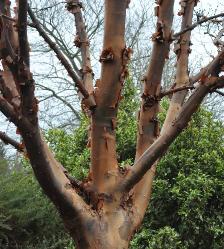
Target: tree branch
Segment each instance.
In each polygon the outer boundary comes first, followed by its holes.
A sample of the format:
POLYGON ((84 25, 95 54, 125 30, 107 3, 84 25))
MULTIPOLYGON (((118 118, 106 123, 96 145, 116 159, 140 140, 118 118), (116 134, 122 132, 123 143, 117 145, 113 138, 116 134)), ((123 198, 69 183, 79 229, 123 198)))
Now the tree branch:
POLYGON ((158 96, 159 99, 164 97, 168 95, 170 95, 177 92, 187 90, 192 90, 196 88, 193 86, 184 86, 182 87, 176 88, 172 88, 169 90, 161 92, 158 96))
MULTIPOLYGON (((138 133, 136 151, 135 162, 139 159, 148 147, 156 140, 159 135, 159 124, 157 116, 159 109, 159 95, 161 91, 161 80, 166 59, 169 57, 169 53, 171 41, 170 39, 173 20, 173 12, 174 0, 156 1, 160 4, 156 6, 157 25, 156 30, 152 37, 153 42, 153 46, 149 64, 146 74, 143 80, 144 82, 144 91, 142 96, 142 100, 138 123, 138 133)), ((148 201, 150 197, 152 188, 152 184, 155 173, 154 167, 153 170, 149 171, 139 183, 135 186, 134 195, 135 205, 141 214, 143 215, 148 205, 148 201)))
POLYGON ((79 114, 74 108, 71 104, 61 97, 52 89, 48 87, 38 84, 35 84, 38 86, 46 90, 51 92, 53 97, 57 98, 59 100, 65 104, 66 106, 70 108, 70 109, 75 115, 78 120, 80 120, 80 116, 79 114))
POLYGON ((192 115, 197 109, 205 96, 212 90, 213 92, 217 88, 224 87, 224 81, 223 77, 217 78, 218 74, 222 69, 223 64, 224 66, 224 48, 219 53, 208 65, 205 69, 201 70, 200 74, 194 80, 200 81, 200 85, 196 89, 184 105, 176 118, 171 125, 166 128, 166 129, 160 136, 146 151, 135 163, 131 170, 130 174, 126 178, 120 185, 118 188, 121 188, 122 190, 129 191, 135 184, 139 182, 144 175, 161 156, 165 152, 169 146, 180 133, 187 125, 192 115))
POLYGON ((214 92, 222 96, 224 96, 224 92, 223 92, 219 90, 215 90, 214 92))
POLYGON ((23 145, 10 137, 4 132, 1 132, 0 130, 0 139, 7 145, 9 144, 13 146, 16 150, 20 152, 24 152, 24 148, 23 145))
MULTIPOLYGON (((224 46, 224 41, 221 40, 221 39, 224 34, 224 28, 220 30, 217 36, 213 42, 216 46, 224 46)), ((224 20, 223 22, 223 27, 224 25, 224 20)))
MULTIPOLYGON (((26 152, 25 145, 22 143, 20 143, 10 137, 4 132, 1 132, 0 130, 0 139, 7 145, 9 144, 14 147, 17 151, 22 152, 26 152)), ((69 175, 68 171, 61 165, 61 168, 65 175, 69 180, 74 187, 80 189, 81 191, 81 182, 74 178, 73 176, 69 175)))
POLYGON ((65 54, 72 66, 75 71, 75 73, 79 76, 77 76, 78 78, 81 77, 81 73, 78 67, 74 61, 74 57, 75 58, 79 61, 79 59, 77 55, 78 54, 78 50, 74 55, 70 53, 72 52, 71 51, 66 45, 64 40, 63 42, 63 37, 61 37, 61 35, 57 28, 52 22, 50 22, 44 21, 47 23, 41 23, 42 28, 53 37, 59 49, 65 54), (49 29, 46 24, 50 25, 52 28, 52 30, 49 29), (55 33, 54 35, 54 31, 58 34, 56 35, 55 33))
MULTIPOLYGON (((174 47, 174 51, 177 57, 177 64, 175 81, 175 85, 177 88, 185 86, 189 86, 189 72, 188 68, 189 58, 191 42, 190 40, 191 36, 191 32, 187 31, 182 33, 179 38, 174 47)), ((173 94, 166 117, 161 132, 162 134, 166 130, 168 126, 170 126, 175 119, 184 101, 187 94, 187 90, 179 92, 173 94)), ((186 1, 180 1, 181 9, 178 15, 182 15, 181 31, 185 30, 187 27, 191 26, 192 22, 194 8, 198 0, 190 0, 186 1)))
MULTIPOLYGON (((26 1, 22 0, 19 0, 19 4, 18 33, 21 36, 25 36, 24 40, 19 36, 19 53, 20 58, 13 61, 13 69, 12 71, 16 85, 21 92, 22 106, 23 110, 9 103, 12 99, 6 99, 0 94, 0 109, 5 116, 16 125, 22 137, 26 149, 27 155, 30 161, 36 177, 44 191, 57 207, 68 219, 74 218, 80 221, 85 220, 89 214, 89 207, 75 191, 70 181, 67 177, 61 165, 54 157, 43 137, 39 128, 37 116, 37 104, 34 97, 34 84, 32 76, 29 69, 28 60, 29 54, 26 49, 27 44, 26 33, 26 18, 22 15, 26 15, 26 1), (25 43, 21 44, 23 40, 25 43)), ((6 7, 2 1, 0 1, 0 10, 8 10, 10 17, 10 10, 6 7)), ((5 84, 2 74, 0 77, 0 86, 4 86, 5 84)), ((7 138, 7 141, 16 146, 19 145, 7 138)), ((7 34, 11 35, 10 39, 12 39, 14 33, 13 32, 7 34)), ((1 134, 4 139, 7 137, 1 134)), ((12 41, 10 44, 16 45, 12 41)), ((5 71, 2 73, 4 77, 5 71)), ((9 1, 4 1, 5 2, 10 3, 9 1)))
POLYGON ((0 95, 0 109, 3 114, 11 121, 16 124, 18 123, 18 118, 19 118, 16 113, 12 105, 8 103, 8 102, 5 98, 0 95))
MULTIPOLYGON (((198 108, 206 95, 210 92, 211 88, 213 88, 217 82, 217 78, 210 77, 206 81, 197 88, 188 100, 182 107, 181 111, 172 125, 167 128, 166 132, 163 133, 145 152, 135 163, 130 169, 130 171, 122 182, 119 187, 119 191, 129 191, 135 184, 141 180, 144 175, 161 156, 161 155, 165 153, 169 146, 171 144, 187 125, 190 120, 193 113, 195 113, 198 108)), ((224 87, 224 80, 222 80, 222 84, 224 87)))
POLYGON ((219 17, 224 16, 224 13, 222 13, 208 17, 203 17, 197 22, 190 26, 185 28, 179 32, 174 34, 173 33, 173 38, 171 39, 175 40, 176 39, 181 35, 189 31, 191 31, 198 26, 208 21, 219 17))
POLYGON ((108 173, 118 168, 115 135, 116 121, 117 111, 124 82, 127 75, 127 64, 130 58, 130 50, 126 48, 124 38, 125 32, 126 10, 126 0, 105 0, 104 37, 103 46, 103 50, 100 57, 100 62, 102 63, 101 72, 101 77, 96 84, 96 92, 95 92, 97 107, 92 115, 91 134, 91 169, 93 177, 93 182, 98 192, 106 192, 111 183, 109 179, 105 180, 108 173))
POLYGON ((76 33, 77 31, 76 37, 74 42, 76 46, 76 47, 80 48, 81 52, 82 60, 82 68, 83 82, 85 87, 90 95, 92 94, 94 90, 93 85, 93 73, 91 64, 89 46, 89 42, 82 13, 82 3, 78 0, 67 0, 67 6, 66 6, 69 12, 70 12, 74 15, 75 19, 76 33))
POLYGON ((30 63, 29 58, 29 47, 27 33, 27 17, 28 5, 27 0, 19 0, 18 17, 18 25, 17 23, 18 28, 19 46, 19 53, 20 59, 22 59, 25 63, 28 68, 30 63))
POLYGON ((63 54, 58 48, 56 44, 52 41, 41 26, 30 7, 28 7, 28 12, 36 28, 40 35, 54 52, 59 60, 65 68, 67 71, 70 77, 72 78, 81 94, 83 95, 84 99, 88 99, 89 107, 93 107, 96 105, 95 101, 93 97, 89 95, 88 91, 87 91, 82 82, 78 77, 73 70, 73 69, 63 54))
POLYGON ((60 212, 67 217, 74 218, 74 214, 77 220, 80 220, 88 218, 89 210, 88 206, 76 192, 73 187, 65 172, 66 171, 58 161, 54 157, 43 137, 38 127, 20 125, 19 128, 26 148, 27 154, 30 161, 36 177, 44 191, 57 207, 60 212))
POLYGON ((34 95, 34 89, 35 89, 33 76, 30 70, 30 62, 29 47, 27 31, 27 24, 28 4, 27 0, 18 0, 18 19, 17 23, 18 31, 18 37, 19 49, 18 54, 19 56, 17 64, 17 68, 16 72, 12 72, 15 80, 19 83, 19 87, 21 91, 22 113, 24 116, 28 118, 31 123, 36 124, 38 119, 37 116, 38 108, 38 104, 36 99, 34 95))

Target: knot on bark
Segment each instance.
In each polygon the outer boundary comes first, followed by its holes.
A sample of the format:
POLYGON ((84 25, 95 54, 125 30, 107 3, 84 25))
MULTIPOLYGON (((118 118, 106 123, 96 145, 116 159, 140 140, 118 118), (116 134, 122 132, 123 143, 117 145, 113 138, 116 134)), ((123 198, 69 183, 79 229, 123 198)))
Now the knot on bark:
POLYGON ((154 95, 150 95, 143 93, 141 97, 142 97, 143 101, 144 99, 143 106, 144 110, 146 110, 152 107, 160 100, 158 96, 154 95))
POLYGON ((82 77, 87 74, 92 74, 92 76, 94 76, 93 72, 91 68, 87 66, 83 67, 85 68, 82 68, 79 70, 82 75, 82 77))
POLYGON ((80 11, 80 9, 83 9, 83 3, 79 1, 75 0, 68 0, 66 6, 67 10, 73 14, 74 14, 80 11))
POLYGON ((102 62, 110 62, 114 60, 114 53, 111 47, 110 48, 104 49, 101 54, 100 57, 99 61, 102 62))
POLYGON ((187 6, 187 0, 181 0, 180 3, 179 2, 181 8, 178 13, 179 16, 184 15, 186 6, 187 6))
POLYGON ((129 73, 127 66, 131 58, 131 54, 133 53, 132 49, 130 47, 126 48, 126 46, 122 51, 122 71, 120 77, 120 81, 122 86, 123 86, 125 79, 128 77, 129 73))
POLYGON ((75 46, 78 48, 79 48, 84 44, 87 46, 89 46, 89 41, 88 40, 82 41, 79 36, 80 35, 76 35, 74 41, 75 46))
POLYGON ((157 27, 156 32, 152 35, 151 39, 153 40, 151 41, 157 41, 155 42, 163 43, 165 40, 164 27, 164 23, 162 21, 158 21, 157 23, 157 27))

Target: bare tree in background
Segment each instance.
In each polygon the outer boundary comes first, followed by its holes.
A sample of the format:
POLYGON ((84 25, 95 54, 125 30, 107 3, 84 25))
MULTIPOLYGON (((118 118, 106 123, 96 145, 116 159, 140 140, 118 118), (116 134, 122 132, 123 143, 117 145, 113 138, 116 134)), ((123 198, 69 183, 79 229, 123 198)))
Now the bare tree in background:
MULTIPOLYGON (((67 75, 66 71, 44 41, 38 37, 35 29, 35 25, 30 25, 29 33, 32 37, 30 40, 33 75, 36 80, 36 94, 40 102, 40 115, 41 125, 46 128, 55 126, 68 129, 73 128, 79 124, 80 116, 80 107, 78 103, 79 99, 76 93, 74 82, 67 75)), ((64 6, 64 3, 59 1, 50 1, 42 0, 40 1, 32 1, 32 9, 36 17, 36 20, 42 28, 60 49, 73 68, 77 75, 82 76, 82 60, 80 48, 74 46, 74 36, 75 32, 71 28, 74 24, 73 16, 69 16, 64 6)), ((149 57, 151 45, 148 41, 148 36, 145 38, 144 30, 150 25, 152 17, 149 14, 149 7, 145 2, 141 3, 137 0, 131 13, 127 16, 126 27, 126 35, 127 45, 135 51, 132 57, 132 62, 129 69, 133 72, 135 83, 141 78, 142 66, 149 57)), ((98 59, 99 53, 101 49, 103 29, 103 1, 98 0, 92 1, 83 1, 85 15, 84 17, 88 39, 91 45, 90 50, 90 54, 92 58, 92 66, 94 70, 94 79, 99 78, 100 70, 98 59)))
MULTIPOLYGON (((127 249, 131 238, 142 222, 150 197, 153 179, 157 162, 180 133, 185 128, 207 94, 216 91, 224 86, 224 80, 222 73, 224 62, 224 51, 222 37, 224 31, 220 30, 218 35, 215 39, 215 44, 218 48, 218 53, 210 63, 195 75, 189 78, 188 62, 191 44, 190 39, 192 29, 202 22, 206 22, 210 18, 199 20, 196 24, 192 24, 193 13, 197 0, 182 0, 179 14, 182 18, 181 31, 174 33, 172 29, 174 0, 157 1, 155 12, 157 19, 156 30, 152 37, 153 44, 151 57, 145 73, 141 107, 138 118, 138 133, 135 164, 121 169, 117 162, 115 133, 117 120, 117 113, 125 80, 128 75, 128 65, 132 50, 125 45, 125 27, 126 13, 130 0, 104 0, 104 28, 102 52, 100 56, 101 68, 101 75, 94 88, 89 43, 82 14, 82 3, 77 0, 67 0, 66 6, 68 11, 74 16, 76 31, 75 44, 80 50, 82 61, 81 75, 75 70, 59 46, 52 40, 39 23, 26 0, 18 0, 15 10, 15 17, 11 17, 9 0, 4 0, 0 2, 1 20, 1 41, 0 46, 2 66, 0 81, 0 109, 4 115, 14 123, 23 140, 22 144, 18 143, 3 133, 0 133, 2 140, 27 154, 37 179, 46 194, 56 206, 68 231, 76 244, 77 248, 127 249), (32 23, 49 47, 56 55, 77 89, 81 98, 82 108, 91 121, 89 144, 91 152, 91 163, 88 178, 82 182, 76 181, 54 157, 43 137, 38 123, 38 102, 34 94, 35 83, 31 72, 27 29, 27 13, 29 13, 32 23), (171 43, 175 42, 175 52, 177 56, 176 67, 175 84, 168 91, 161 91, 161 82, 165 61, 169 59, 169 52, 171 43), (170 105, 161 133, 157 117, 159 110, 159 101, 166 95, 171 96, 170 105)), ((222 13, 212 18, 221 17, 222 13)))

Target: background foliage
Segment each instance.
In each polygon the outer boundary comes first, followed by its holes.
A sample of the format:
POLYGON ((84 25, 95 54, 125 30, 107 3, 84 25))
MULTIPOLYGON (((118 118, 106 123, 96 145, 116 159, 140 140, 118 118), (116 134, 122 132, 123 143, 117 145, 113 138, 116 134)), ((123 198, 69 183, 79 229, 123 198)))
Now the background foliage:
MULTIPOLYGON (((151 201, 142 227, 131 243, 131 248, 142 249, 160 249, 164 248, 173 249, 219 249, 224 248, 224 219, 223 215, 224 203, 224 127, 222 123, 214 119, 212 114, 202 108, 193 118, 189 126, 170 148, 168 153, 162 158, 158 166, 157 174, 154 184, 154 189, 151 201)), ((22 170, 17 171, 7 164, 4 152, 4 147, 0 146, 0 248, 43 249, 74 249, 72 242, 64 231, 59 217, 51 203, 44 196, 32 174, 30 167, 26 163, 22 162, 24 166, 22 170)), ((75 176, 80 179, 86 176, 89 165, 89 151, 86 147, 88 122, 84 115, 81 119, 80 127, 71 133, 58 129, 53 129, 46 132, 46 137, 58 160, 75 176)), ((132 81, 128 81, 123 93, 125 100, 121 104, 121 109, 119 113, 117 133, 118 144, 117 148, 119 163, 123 165, 132 163, 135 152, 136 130, 136 115, 138 107, 138 101, 132 81)), ((161 124, 164 119, 168 103, 164 101, 160 118, 161 124)))

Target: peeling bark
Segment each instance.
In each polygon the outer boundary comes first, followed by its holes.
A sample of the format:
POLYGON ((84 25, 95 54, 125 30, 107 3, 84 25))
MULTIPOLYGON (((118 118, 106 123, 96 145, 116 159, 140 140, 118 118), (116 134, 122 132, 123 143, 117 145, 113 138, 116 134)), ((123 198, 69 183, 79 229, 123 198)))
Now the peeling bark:
MULTIPOLYGON (((161 80, 164 66, 166 59, 168 59, 171 41, 172 30, 173 14, 173 9, 174 1, 164 0, 159 2, 156 8, 157 24, 157 28, 152 38, 154 42, 151 56, 148 69, 146 74, 144 78, 144 91, 142 97, 142 101, 138 124, 138 135, 136 152, 136 156, 135 160, 137 161, 139 158, 152 143, 158 138, 159 134, 159 124, 158 120, 157 115, 159 111, 159 102, 156 96, 160 95, 161 87, 161 80)), ((138 185, 136 186, 135 190, 136 206, 140 214, 144 214, 148 204, 152 189, 152 183, 154 178, 155 172, 155 166, 153 166, 138 185)))
MULTIPOLYGON (((175 84, 175 88, 181 87, 190 85, 189 84, 188 59, 191 51, 190 47, 191 45, 190 36, 191 38, 191 32, 190 30, 180 35, 174 47, 174 51, 177 56, 177 64, 175 84)), ((170 126, 177 116, 180 111, 186 96, 188 92, 186 89, 185 91, 174 93, 172 97, 166 119, 163 125, 162 133, 170 126)), ((182 32, 188 27, 192 25, 193 11, 197 1, 192 1, 189 0, 180 2, 181 8, 180 15, 183 15, 181 27, 182 32)))
POLYGON ((115 132, 114 126, 113 124, 116 119, 117 112, 123 81, 121 83, 121 76, 123 72, 123 51, 125 47, 124 35, 125 31, 126 1, 114 0, 113 1, 107 0, 105 2, 105 15, 104 34, 103 51, 101 55, 101 61, 102 65, 101 78, 97 86, 95 94, 97 106, 92 115, 91 140, 91 168, 93 179, 93 184, 98 192, 107 192, 116 182, 116 176, 110 173, 117 170, 118 166, 116 153, 115 132))
MULTIPOLYGON (((191 25, 194 6, 198 1, 182 0, 179 15, 183 15, 182 27, 180 32, 175 34, 180 35, 176 47, 177 61, 176 84, 174 88, 165 92, 161 91, 161 80, 165 62, 168 58, 170 45, 173 40, 172 28, 174 0, 158 0, 155 12, 157 19, 156 30, 152 37, 153 43, 153 49, 148 68, 144 78, 144 90, 138 120, 138 134, 135 163, 132 167, 120 168, 118 164, 116 150, 116 136, 117 114, 123 86, 128 75, 128 65, 132 51, 125 44, 125 26, 126 10, 131 0, 105 0, 105 13, 104 36, 102 52, 99 59, 102 66, 101 75, 94 88, 92 82, 92 70, 90 60, 89 44, 81 11, 82 3, 76 0, 67 0, 67 8, 75 17, 77 33, 75 45, 81 49, 83 68, 83 78, 76 74, 63 52, 57 47, 44 30, 25 0, 18 0, 16 9, 15 18, 11 18, 9 1, 0 1, 0 56, 3 69, 0 73, 0 110, 10 121, 14 123, 22 138, 22 143, 19 143, 0 131, 0 139, 26 154, 29 159, 36 177, 41 187, 57 208, 68 231, 76 244, 77 248, 84 249, 127 249, 133 235, 141 224, 150 198, 156 163, 186 126, 206 95, 224 86, 224 77, 219 73, 223 71, 224 61, 224 49, 219 41, 219 53, 209 64, 196 75, 189 79, 188 70, 188 57, 190 50, 190 33, 196 25, 191 25), (81 182, 75 180, 69 173, 56 159, 46 143, 39 127, 38 118, 38 103, 34 94, 34 82, 30 66, 30 60, 27 30, 27 11, 33 21, 33 25, 55 54, 75 83, 83 98, 82 104, 87 110, 91 120, 88 145, 91 152, 91 159, 90 172, 88 178, 81 182), (157 116, 159 109, 159 100, 169 94, 173 94, 168 114, 161 135, 157 116), (192 90, 191 96, 184 102, 188 88, 192 90), (198 86, 193 85, 197 82, 198 86)), ((218 37, 220 41, 220 32, 218 37)))

